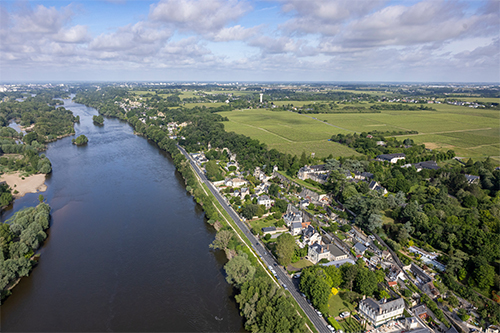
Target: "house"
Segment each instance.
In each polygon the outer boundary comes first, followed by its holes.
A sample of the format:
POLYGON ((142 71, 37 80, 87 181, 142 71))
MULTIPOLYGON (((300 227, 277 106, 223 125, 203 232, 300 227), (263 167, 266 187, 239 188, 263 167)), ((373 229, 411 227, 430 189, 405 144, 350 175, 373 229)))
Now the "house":
POLYGON ((399 160, 404 160, 406 156, 405 154, 401 153, 396 153, 392 154, 386 154, 378 155, 376 158, 377 160, 382 161, 387 161, 391 163, 395 163, 399 160))
MULTIPOLYGON (((238 178, 234 178, 233 180, 232 178, 232 184, 231 186, 235 187, 239 187, 247 184, 247 181, 243 179, 238 178)), ((228 186, 230 186, 229 184, 228 186)))
POLYGON ((264 235, 269 234, 273 234, 277 232, 277 231, 276 227, 265 227, 261 229, 264 235))
POLYGON ((392 281, 397 281, 398 278, 402 280, 405 280, 404 273, 399 267, 395 265, 391 265, 391 266, 387 275, 388 279, 392 281))
POLYGON ((382 259, 386 260, 392 257, 391 256, 391 255, 389 251, 385 250, 383 250, 381 255, 382 259))
POLYGON ((468 183, 471 184, 478 184, 480 180, 480 177, 478 176, 470 175, 466 174, 465 176, 468 183))
POLYGON ((320 243, 316 243, 308 247, 308 255, 309 261, 310 261, 314 264, 318 263, 319 261, 323 259, 328 259, 326 260, 330 261, 330 253, 327 248, 328 247, 318 244, 320 243))
POLYGON ((309 200, 305 199, 304 200, 300 200, 299 204, 300 206, 300 207, 304 208, 304 209, 308 207, 308 206, 311 202, 309 200))
POLYGON ((270 198, 270 197, 266 195, 263 195, 259 197, 257 201, 258 205, 263 205, 267 208, 265 209, 269 209, 271 206, 275 201, 271 199, 270 198))
POLYGON ((410 266, 410 271, 415 277, 420 284, 426 284, 430 282, 432 282, 433 279, 428 275, 418 266, 412 263, 410 266))
POLYGON ((287 211, 283 217, 283 218, 287 226, 290 227, 290 226, 293 222, 297 222, 302 223, 303 219, 301 214, 299 210, 294 207, 290 204, 289 203, 287 207, 287 211))
POLYGON ((292 222, 290 226, 290 234, 291 232, 292 236, 299 235, 303 229, 302 227, 302 223, 298 222, 292 222))
POLYGON ((424 304, 422 304, 412 309, 413 314, 423 320, 427 320, 427 319, 429 316, 427 306, 424 304))
POLYGON ((437 170, 440 168, 435 161, 424 161, 426 162, 422 162, 414 164, 412 165, 416 168, 417 172, 419 172, 424 169, 433 170, 437 170))
POLYGON ((240 196, 241 200, 244 200, 246 196, 246 195, 250 195, 250 192, 248 187, 244 187, 240 189, 240 196))
POLYGON ((327 179, 330 172, 326 167, 324 164, 322 165, 309 166, 305 165, 304 167, 300 168, 298 172, 297 177, 302 180, 310 179, 322 184, 326 182, 327 179))
POLYGON ((349 256, 345 253, 338 247, 334 244, 330 244, 329 246, 328 244, 328 249, 331 254, 331 260, 337 261, 341 260, 349 258, 347 257, 349 256))
POLYGON ((322 196, 315 192, 304 187, 299 195, 299 196, 310 201, 319 201, 322 197, 322 196))
POLYGON ((316 243, 321 243, 322 241, 321 236, 310 224, 307 228, 303 229, 303 233, 302 242, 305 245, 303 246, 308 245, 310 246, 316 243))
POLYGON ((405 304, 403 298, 399 298, 388 302, 385 299, 379 302, 371 298, 367 298, 360 301, 359 306, 359 314, 365 318, 369 322, 374 326, 377 327, 393 319, 401 317, 405 308, 405 304))
POLYGON ((491 325, 486 329, 485 333, 499 333, 500 331, 500 326, 498 325, 491 325))
POLYGON ((398 285, 399 284, 395 281, 388 281, 388 283, 389 287, 394 288, 396 288, 398 285))
POLYGON ((354 248, 355 253, 359 255, 364 255, 364 254, 367 249, 364 245, 358 242, 358 243, 355 244, 353 248, 354 248))
POLYGON ((439 256, 435 253, 430 253, 424 250, 414 246, 410 246, 409 249, 410 252, 419 254, 420 255, 423 257, 433 260, 437 258, 439 256))
POLYGON ((371 181, 369 184, 369 189, 372 190, 376 191, 380 191, 384 194, 387 194, 388 192, 385 188, 380 185, 379 184, 379 183, 375 181, 371 181))

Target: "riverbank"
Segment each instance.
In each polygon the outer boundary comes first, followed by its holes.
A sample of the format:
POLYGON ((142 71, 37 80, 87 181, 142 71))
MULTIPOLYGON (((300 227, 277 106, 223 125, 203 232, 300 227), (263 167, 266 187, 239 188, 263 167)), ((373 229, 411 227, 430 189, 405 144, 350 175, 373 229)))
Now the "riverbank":
POLYGON ((43 192, 47 190, 47 185, 45 185, 46 174, 37 174, 25 177, 19 172, 8 174, 4 174, 0 176, 0 181, 5 181, 9 186, 12 190, 12 194, 15 199, 23 197, 26 193, 34 193, 43 192))

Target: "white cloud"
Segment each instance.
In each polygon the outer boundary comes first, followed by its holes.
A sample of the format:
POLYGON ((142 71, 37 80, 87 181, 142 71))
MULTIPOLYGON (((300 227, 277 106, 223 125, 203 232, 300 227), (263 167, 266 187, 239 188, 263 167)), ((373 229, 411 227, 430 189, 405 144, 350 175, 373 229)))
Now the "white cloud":
POLYGON ((59 30, 57 34, 52 38, 56 41, 66 43, 79 43, 88 42, 91 38, 89 34, 86 26, 78 25, 66 29, 59 30))
POLYGON ((37 34, 56 33, 67 23, 73 14, 69 6, 62 8, 62 10, 58 10, 54 7, 48 8, 42 5, 38 5, 34 10, 29 7, 24 9, 19 13, 13 15, 13 20, 15 23, 14 31, 22 33, 33 33, 37 34))
POLYGON ((239 2, 235 0, 224 1, 220 0, 161 0, 159 3, 151 5, 149 17, 151 20, 162 22, 182 31, 193 31, 200 34, 216 33, 222 29, 229 23, 235 21, 248 11, 251 7, 245 2, 239 2))
POLYGON ((213 35, 212 40, 217 42, 236 41, 240 41, 247 40, 252 37, 256 35, 262 29, 262 25, 250 28, 245 28, 240 25, 230 27, 221 29, 213 35))
POLYGON ((129 25, 119 28, 116 32, 100 35, 90 42, 89 47, 92 50, 107 51, 128 51, 143 48, 147 45, 154 45, 158 51, 161 47, 162 43, 172 36, 170 31, 169 31, 150 24, 146 22, 141 21, 133 25, 129 25))

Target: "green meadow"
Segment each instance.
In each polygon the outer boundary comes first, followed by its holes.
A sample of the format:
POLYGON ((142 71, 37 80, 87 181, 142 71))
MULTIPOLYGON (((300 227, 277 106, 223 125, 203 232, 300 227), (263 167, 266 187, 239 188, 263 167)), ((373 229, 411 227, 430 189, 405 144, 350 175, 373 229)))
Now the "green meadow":
MULTIPOLYGON (((441 150, 453 149, 457 156, 468 158, 481 159, 490 156, 500 163, 500 114, 497 110, 477 109, 466 107, 443 104, 429 104, 437 111, 414 111, 384 110, 380 113, 308 114, 301 114, 285 111, 274 111, 259 109, 239 110, 219 113, 229 118, 229 122, 224 122, 226 130, 246 135, 258 139, 270 148, 275 148, 283 152, 294 154, 308 153, 315 152, 317 157, 325 157, 331 154, 335 156, 347 156, 356 155, 355 151, 347 147, 327 141, 333 134, 358 132, 405 130, 415 130, 420 133, 416 135, 404 135, 410 137, 418 144, 425 143, 427 148, 441 150)), ((370 107, 369 103, 349 104, 349 105, 370 107)), ((287 101, 282 104, 296 104, 305 102, 287 101)))

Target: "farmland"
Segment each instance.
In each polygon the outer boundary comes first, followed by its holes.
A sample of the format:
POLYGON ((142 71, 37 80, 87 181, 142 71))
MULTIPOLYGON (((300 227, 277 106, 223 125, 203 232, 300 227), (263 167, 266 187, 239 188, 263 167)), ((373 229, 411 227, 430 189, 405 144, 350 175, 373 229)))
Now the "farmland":
POLYGON ((220 114, 229 118, 230 122, 224 122, 226 131, 233 131, 237 133, 246 135, 267 144, 270 149, 275 148, 280 151, 288 153, 300 155, 303 151, 310 153, 314 152, 317 157, 326 157, 331 154, 334 156, 345 156, 360 155, 353 150, 345 146, 332 142, 327 141, 334 133, 348 133, 350 132, 318 121, 313 118, 290 112, 276 112, 260 109, 247 109, 245 110, 237 110, 229 112, 221 112, 220 114))
MULTIPOLYGON (((333 134, 355 132, 359 133, 372 131, 415 130, 420 134, 409 136, 418 144, 425 143, 428 148, 442 150, 453 149, 459 157, 483 158, 490 156, 500 163, 500 116, 497 110, 480 109, 442 104, 434 104, 435 111, 412 111, 384 110, 380 113, 308 114, 301 114, 283 111, 279 112, 260 109, 256 110, 240 110, 220 113, 231 121, 224 123, 227 131, 232 131, 258 139, 272 148, 294 154, 315 152, 317 157, 325 157, 331 154, 335 156, 352 156, 354 151, 346 147, 327 141, 333 134)), ((350 105, 370 107, 370 103, 359 103, 350 105)), ((294 104, 298 102, 291 101, 286 103, 294 104)))

